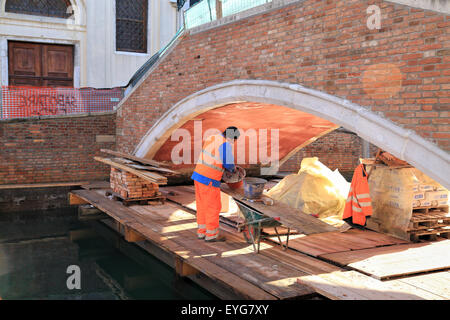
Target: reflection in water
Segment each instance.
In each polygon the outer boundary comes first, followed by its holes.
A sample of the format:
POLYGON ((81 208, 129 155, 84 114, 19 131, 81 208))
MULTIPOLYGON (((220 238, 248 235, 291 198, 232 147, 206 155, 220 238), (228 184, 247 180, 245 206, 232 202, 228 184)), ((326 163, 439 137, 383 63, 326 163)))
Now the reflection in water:
POLYGON ((70 231, 88 227, 78 221, 74 210, 65 211, 63 215, 60 209, 57 213, 48 211, 19 216, 2 217, 0 222, 0 297, 5 300, 12 299, 181 299, 216 299, 212 295, 190 281, 175 277, 175 272, 169 267, 139 248, 127 243, 120 244, 122 240, 113 232, 102 226, 102 237, 96 234, 76 240, 70 238, 70 231), (73 275, 66 270, 71 265, 79 266, 81 273, 81 289, 68 290, 66 281, 73 275), (106 240, 104 232, 109 232, 106 240), (127 249, 121 251, 117 247, 127 249))

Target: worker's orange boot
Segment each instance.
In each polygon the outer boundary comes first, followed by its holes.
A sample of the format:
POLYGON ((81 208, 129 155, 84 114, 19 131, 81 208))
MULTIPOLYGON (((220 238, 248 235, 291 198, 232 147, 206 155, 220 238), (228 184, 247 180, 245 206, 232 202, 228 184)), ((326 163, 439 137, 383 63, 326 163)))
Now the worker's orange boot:
POLYGON ((220 235, 216 237, 211 239, 205 239, 205 242, 209 243, 218 242, 224 242, 226 241, 226 237, 222 235, 220 235))

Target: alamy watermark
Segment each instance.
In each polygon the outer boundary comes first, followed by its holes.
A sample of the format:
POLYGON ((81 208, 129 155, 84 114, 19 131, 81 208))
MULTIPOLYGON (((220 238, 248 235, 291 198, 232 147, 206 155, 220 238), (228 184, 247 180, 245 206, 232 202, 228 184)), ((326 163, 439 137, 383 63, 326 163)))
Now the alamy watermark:
POLYGON ((381 9, 376 5, 372 5, 367 8, 366 12, 370 15, 367 20, 367 27, 371 30, 376 30, 374 29, 380 30, 381 28, 381 9))
POLYGON ((73 290, 75 289, 80 290, 81 288, 81 270, 79 266, 77 265, 71 265, 67 267, 66 273, 71 275, 66 279, 66 285, 69 290, 73 290))
MULTIPOLYGON (((261 175, 268 175, 277 173, 279 165, 279 129, 239 129, 240 133, 239 139, 234 143, 236 152, 234 159, 236 164, 241 165, 261 165, 261 175)), ((201 155, 204 142, 211 136, 223 134, 221 130, 215 128, 211 128, 203 132, 202 121, 194 121, 193 137, 189 129, 180 128, 175 130, 171 136, 171 141, 179 142, 173 148, 171 152, 171 159, 173 163, 177 165, 184 164, 195 164, 201 155)), ((209 147, 209 151, 216 150, 220 147, 220 141, 214 141, 209 147)), ((227 156, 226 163, 231 163, 231 157, 227 156)))

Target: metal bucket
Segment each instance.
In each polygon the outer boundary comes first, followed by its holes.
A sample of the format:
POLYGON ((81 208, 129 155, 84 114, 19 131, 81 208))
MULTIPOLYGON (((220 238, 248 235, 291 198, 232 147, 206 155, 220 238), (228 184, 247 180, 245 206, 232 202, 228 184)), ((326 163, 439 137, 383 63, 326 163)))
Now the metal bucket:
POLYGON ((261 198, 265 185, 267 182, 267 180, 259 178, 252 177, 248 177, 244 179, 244 194, 245 198, 250 199, 257 199, 261 198))

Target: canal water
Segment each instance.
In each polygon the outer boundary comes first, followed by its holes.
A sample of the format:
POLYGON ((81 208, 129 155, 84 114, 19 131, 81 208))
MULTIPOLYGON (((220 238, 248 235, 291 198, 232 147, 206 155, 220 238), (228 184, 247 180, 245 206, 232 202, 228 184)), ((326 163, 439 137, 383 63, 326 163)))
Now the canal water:
POLYGON ((0 214, 0 298, 4 300, 29 300, 33 299, 60 300, 82 300, 86 299, 105 300, 215 300, 215 297, 188 279, 181 279, 175 276, 174 270, 135 245, 126 242, 113 231, 99 222, 78 222, 76 209, 58 209, 41 212, 26 212, 6 214, 0 214))

